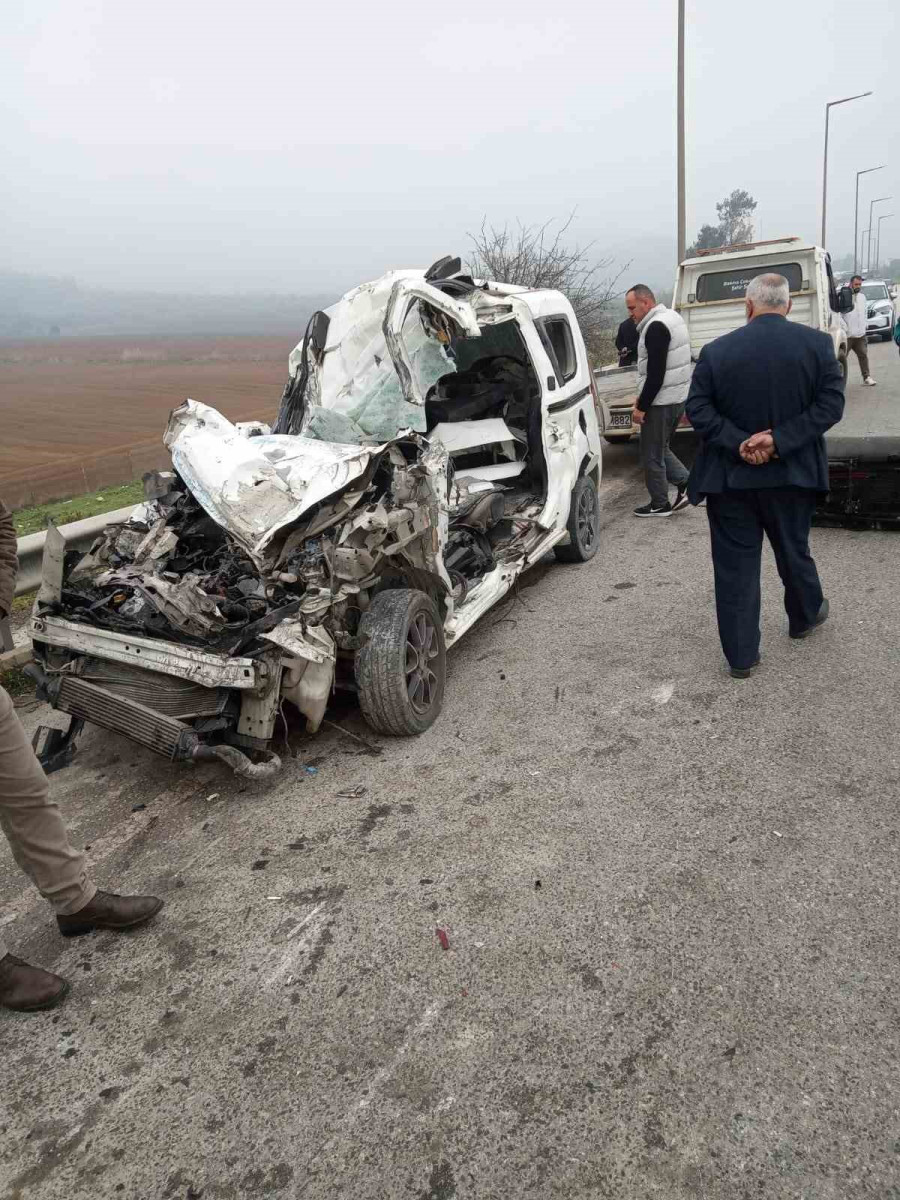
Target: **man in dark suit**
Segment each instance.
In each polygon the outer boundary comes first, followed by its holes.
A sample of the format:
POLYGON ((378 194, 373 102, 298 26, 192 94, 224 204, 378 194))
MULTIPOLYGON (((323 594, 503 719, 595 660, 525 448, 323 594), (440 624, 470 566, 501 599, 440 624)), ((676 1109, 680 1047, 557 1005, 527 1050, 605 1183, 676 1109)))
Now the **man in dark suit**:
POLYGON ((615 345, 619 358, 618 366, 623 367, 634 365, 637 361, 639 336, 635 322, 629 315, 619 326, 616 334, 615 345))
POLYGON ((770 274, 755 277, 746 290, 747 325, 704 346, 696 365, 686 406, 687 415, 702 441, 687 488, 692 504, 706 498, 714 570, 717 616, 721 643, 733 677, 747 678, 759 663, 760 573, 763 534, 770 540, 784 587, 790 637, 803 639, 828 617, 828 608, 808 542, 817 493, 828 492, 828 470, 823 433, 841 419, 844 404, 843 379, 828 335, 786 319, 792 303, 785 277, 770 274))

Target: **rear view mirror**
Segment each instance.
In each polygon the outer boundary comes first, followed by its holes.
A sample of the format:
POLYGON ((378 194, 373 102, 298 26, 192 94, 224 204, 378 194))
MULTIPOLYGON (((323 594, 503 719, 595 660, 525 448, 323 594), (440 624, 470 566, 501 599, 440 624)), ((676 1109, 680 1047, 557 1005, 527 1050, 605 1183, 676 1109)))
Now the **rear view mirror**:
POLYGON ((837 293, 838 303, 838 312, 843 314, 852 312, 854 307, 854 295, 851 288, 845 285, 839 289, 837 293))

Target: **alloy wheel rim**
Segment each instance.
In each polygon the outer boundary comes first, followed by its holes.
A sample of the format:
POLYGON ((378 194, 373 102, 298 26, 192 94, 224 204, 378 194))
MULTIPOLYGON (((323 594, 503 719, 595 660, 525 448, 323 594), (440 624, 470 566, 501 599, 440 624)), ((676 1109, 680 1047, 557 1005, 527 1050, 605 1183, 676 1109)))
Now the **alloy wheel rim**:
POLYGON ((424 612, 419 612, 410 624, 407 635, 405 668, 407 695, 412 708, 418 713, 426 713, 434 702, 437 692, 438 678, 431 664, 439 654, 437 632, 432 622, 424 612))
POLYGON ((595 526, 594 521, 596 498, 592 490, 584 489, 579 498, 578 509, 576 517, 576 523, 580 543, 583 549, 589 550, 593 547, 595 540, 595 526))

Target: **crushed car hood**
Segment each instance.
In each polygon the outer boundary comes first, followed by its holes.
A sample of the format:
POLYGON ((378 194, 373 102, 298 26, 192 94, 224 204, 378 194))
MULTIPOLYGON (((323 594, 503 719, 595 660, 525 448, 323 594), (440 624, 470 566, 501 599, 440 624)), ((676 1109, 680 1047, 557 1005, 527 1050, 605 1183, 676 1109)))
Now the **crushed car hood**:
POLYGON ((176 469, 200 506, 258 562, 274 537, 322 501, 334 495, 365 473, 370 462, 385 446, 344 445, 300 436, 269 434, 249 436, 213 408, 189 399, 172 413, 164 439, 176 469))

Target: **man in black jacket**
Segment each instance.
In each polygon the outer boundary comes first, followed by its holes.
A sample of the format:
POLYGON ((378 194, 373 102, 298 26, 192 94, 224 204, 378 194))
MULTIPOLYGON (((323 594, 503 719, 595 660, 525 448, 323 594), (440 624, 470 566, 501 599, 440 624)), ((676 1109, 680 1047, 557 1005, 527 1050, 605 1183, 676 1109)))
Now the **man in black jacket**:
POLYGON ((630 315, 619 325, 615 340, 615 345, 619 359, 618 366, 623 367, 634 365, 637 361, 637 353, 639 336, 634 319, 630 315))
POLYGON ((702 441, 689 482, 688 494, 694 505, 706 497, 711 540, 719 634, 732 677, 747 678, 759 663, 760 571, 763 533, 769 538, 784 587, 790 637, 804 638, 826 619, 829 610, 807 542, 817 494, 828 491, 828 469, 823 433, 842 417, 844 402, 842 375, 828 335, 786 319, 791 306, 788 283, 782 276, 769 274, 754 277, 746 292, 747 325, 704 346, 694 372, 685 410, 702 441))

